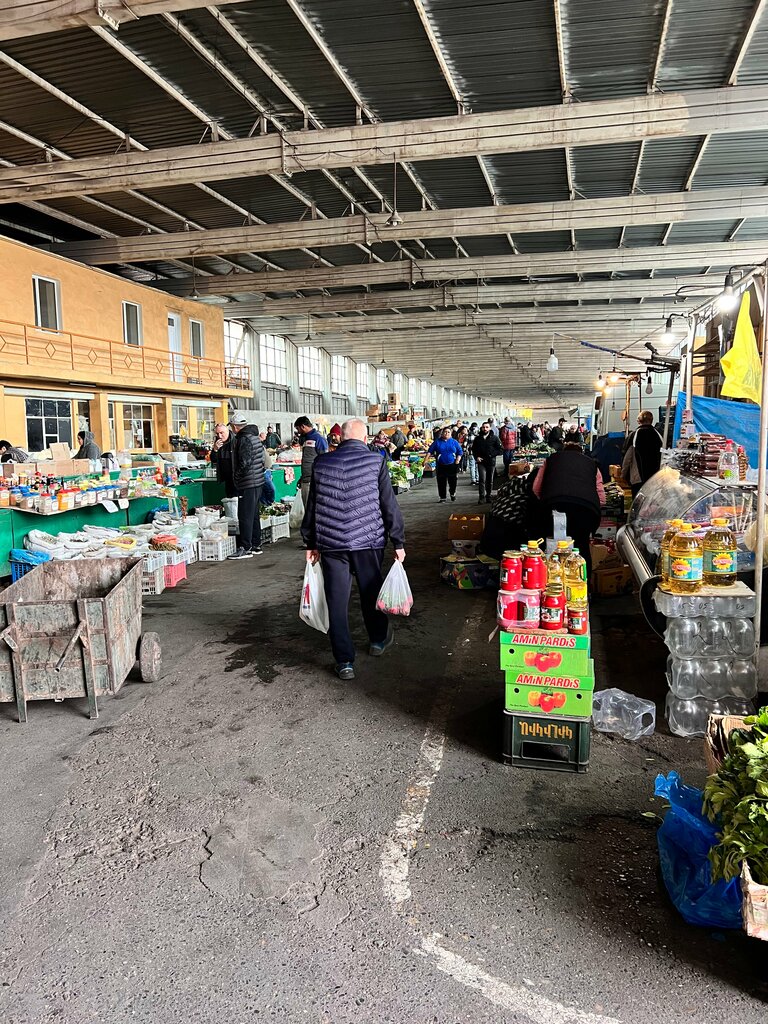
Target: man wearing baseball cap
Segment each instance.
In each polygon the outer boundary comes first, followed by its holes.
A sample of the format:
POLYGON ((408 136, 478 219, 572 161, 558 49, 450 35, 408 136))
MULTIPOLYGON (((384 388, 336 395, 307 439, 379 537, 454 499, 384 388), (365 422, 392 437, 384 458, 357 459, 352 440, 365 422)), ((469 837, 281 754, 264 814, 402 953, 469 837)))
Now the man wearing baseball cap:
POLYGON ((265 451, 259 436, 259 426, 248 422, 244 413, 239 411, 232 414, 229 424, 234 434, 233 445, 233 481, 238 493, 239 546, 230 559, 250 558, 263 552, 261 545, 260 498, 265 479, 265 451))

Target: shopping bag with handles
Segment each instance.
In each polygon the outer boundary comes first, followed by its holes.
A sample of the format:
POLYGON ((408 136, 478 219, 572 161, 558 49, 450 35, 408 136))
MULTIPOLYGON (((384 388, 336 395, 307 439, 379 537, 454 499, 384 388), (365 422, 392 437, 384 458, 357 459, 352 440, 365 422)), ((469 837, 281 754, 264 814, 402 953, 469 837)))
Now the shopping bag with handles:
POLYGON ((413 605, 413 597, 406 573, 401 562, 396 560, 393 564, 382 586, 377 599, 376 608, 380 611, 390 614, 408 616, 413 605))
POLYGON ((299 616, 307 624, 323 633, 327 633, 329 628, 329 614, 324 589, 324 580, 321 565, 307 562, 302 587, 299 616))

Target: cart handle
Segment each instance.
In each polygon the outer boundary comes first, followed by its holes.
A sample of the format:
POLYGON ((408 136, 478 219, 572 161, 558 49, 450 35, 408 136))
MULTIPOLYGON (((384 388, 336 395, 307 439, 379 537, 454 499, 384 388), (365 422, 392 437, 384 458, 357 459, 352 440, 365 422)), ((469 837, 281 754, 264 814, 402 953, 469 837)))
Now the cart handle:
POLYGON ((59 672, 75 644, 79 639, 85 649, 88 648, 88 639, 82 635, 87 627, 85 622, 81 621, 78 625, 59 659, 54 667, 54 671, 59 672))

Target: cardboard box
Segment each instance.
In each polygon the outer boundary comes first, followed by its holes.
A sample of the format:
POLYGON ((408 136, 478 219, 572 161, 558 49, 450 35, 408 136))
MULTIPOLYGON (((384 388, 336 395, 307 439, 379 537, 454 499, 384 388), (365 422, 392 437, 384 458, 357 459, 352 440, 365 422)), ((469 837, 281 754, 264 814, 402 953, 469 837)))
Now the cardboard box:
POLYGON ((525 673, 534 673, 543 677, 551 677, 565 674, 576 675, 593 675, 594 667, 588 649, 561 648, 524 644, 505 644, 500 647, 500 667, 506 670, 521 671, 525 673))
POLYGON ((632 593, 634 586, 634 579, 632 571, 628 565, 613 569, 603 568, 592 571, 592 593, 601 597, 618 596, 632 593))
POLYGON ((440 572, 441 580, 456 589, 466 590, 489 589, 497 589, 499 580, 499 563, 484 556, 480 556, 476 558, 465 558, 459 555, 449 555, 440 559, 440 572))
POLYGON ((400 408, 401 402, 401 398, 399 393, 388 393, 387 398, 387 403, 390 408, 400 408))
POLYGON ((579 635, 573 635, 565 632, 539 631, 518 631, 512 632, 500 631, 500 638, 501 646, 523 645, 529 647, 552 648, 564 650, 577 650, 589 652, 591 644, 589 634, 579 635))
POLYGON ((602 521, 594 533, 594 538, 599 541, 604 541, 608 540, 615 541, 618 533, 618 527, 615 523, 611 523, 602 521))
POLYGON ((368 406, 367 414, 368 418, 372 418, 379 417, 381 413, 381 406, 378 404, 368 406))
POLYGON ((593 542, 590 547, 593 571, 600 569, 614 569, 621 568, 624 564, 622 557, 615 549, 603 543, 597 543, 593 542))
POLYGON ((742 898, 742 914, 744 929, 749 936, 768 942, 768 886, 757 884, 752 878, 748 864, 745 860, 742 866, 741 880, 742 898))
POLYGON ((485 525, 485 516, 481 514, 452 514, 448 520, 448 539, 453 540, 481 540, 485 525))
POLYGON ((572 717, 587 718, 591 716, 593 704, 594 678, 590 688, 567 689, 545 683, 530 685, 514 683, 508 679, 506 683, 505 710, 539 715, 543 714, 549 717, 572 717))

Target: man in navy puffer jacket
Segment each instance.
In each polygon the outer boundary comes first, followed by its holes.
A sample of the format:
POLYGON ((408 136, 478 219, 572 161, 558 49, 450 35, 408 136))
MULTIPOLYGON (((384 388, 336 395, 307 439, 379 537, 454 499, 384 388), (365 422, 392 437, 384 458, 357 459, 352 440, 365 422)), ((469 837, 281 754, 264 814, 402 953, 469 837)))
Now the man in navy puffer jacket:
POLYGON ((334 452, 318 456, 315 461, 301 533, 307 546, 307 560, 315 563, 322 559, 325 592, 329 613, 329 634, 338 676, 344 680, 354 679, 355 650, 349 628, 348 611, 352 577, 357 579, 361 607, 370 642, 369 655, 380 656, 393 643, 393 634, 385 614, 376 610, 376 601, 383 582, 382 569, 384 550, 388 539, 392 541, 397 560, 404 561, 404 523, 392 487, 386 460, 366 447, 367 430, 364 421, 352 419, 342 425, 342 442, 334 452))

